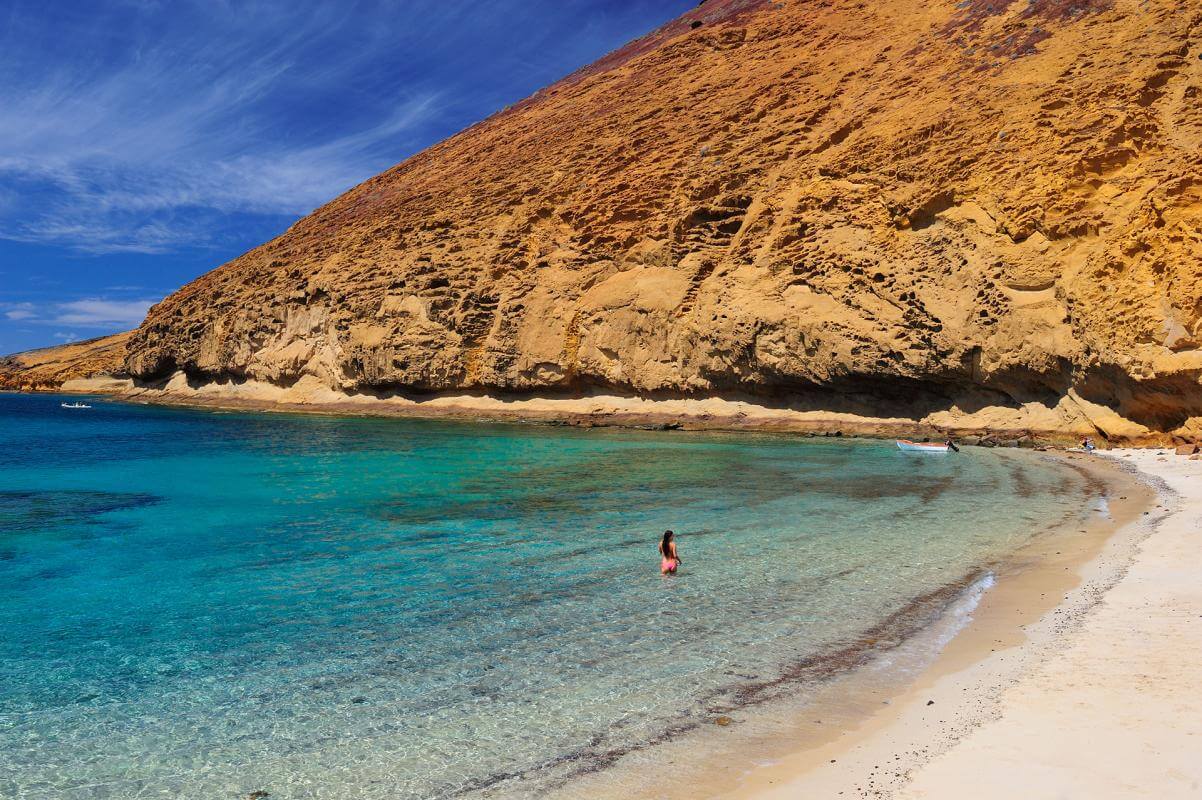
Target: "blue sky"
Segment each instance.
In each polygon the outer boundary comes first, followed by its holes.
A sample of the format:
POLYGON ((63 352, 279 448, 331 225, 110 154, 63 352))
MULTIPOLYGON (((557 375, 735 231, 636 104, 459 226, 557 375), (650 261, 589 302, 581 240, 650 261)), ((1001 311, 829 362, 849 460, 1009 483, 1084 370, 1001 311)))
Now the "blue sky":
POLYGON ((149 305, 195 277, 277 234, 295 220, 346 189, 555 80, 696 5, 695 0, 420 0, 322 3, 218 0, 8 0, 0 5, 0 354, 104 334, 135 327, 149 305))

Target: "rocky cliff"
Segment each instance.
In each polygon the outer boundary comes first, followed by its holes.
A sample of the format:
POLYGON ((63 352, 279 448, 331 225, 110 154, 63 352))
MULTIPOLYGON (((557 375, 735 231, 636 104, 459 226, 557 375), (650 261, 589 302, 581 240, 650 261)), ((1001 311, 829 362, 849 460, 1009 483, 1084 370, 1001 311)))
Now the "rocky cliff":
POLYGON ((123 373, 126 356, 126 346, 131 335, 127 332, 115 335, 20 353, 0 358, 0 390, 19 391, 33 391, 59 389, 67 382, 103 376, 104 384, 114 388, 120 384, 112 378, 123 373))
POLYGON ((128 371, 149 382, 183 371, 191 383, 261 381, 286 387, 302 380, 345 392, 491 391, 550 394, 601 388, 655 397, 756 395, 771 403, 800 395, 930 409, 1037 406, 1085 415, 1104 429, 1119 418, 1159 431, 1197 431, 1202 404, 1202 6, 1166 0, 709 0, 679 20, 355 188, 295 224, 284 235, 211 272, 158 304, 129 343, 128 371))

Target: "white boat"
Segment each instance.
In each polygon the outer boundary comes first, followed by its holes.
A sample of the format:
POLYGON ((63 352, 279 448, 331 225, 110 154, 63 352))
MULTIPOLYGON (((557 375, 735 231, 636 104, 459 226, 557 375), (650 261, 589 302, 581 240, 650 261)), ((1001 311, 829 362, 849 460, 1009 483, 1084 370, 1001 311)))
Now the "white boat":
POLYGON ((946 443, 918 443, 907 440, 897 440, 896 444, 899 449, 906 452, 930 453, 935 454, 947 454, 950 450, 946 443))
POLYGON ((91 409, 93 406, 79 402, 75 402, 73 403, 60 403, 61 407, 67 409, 91 409))

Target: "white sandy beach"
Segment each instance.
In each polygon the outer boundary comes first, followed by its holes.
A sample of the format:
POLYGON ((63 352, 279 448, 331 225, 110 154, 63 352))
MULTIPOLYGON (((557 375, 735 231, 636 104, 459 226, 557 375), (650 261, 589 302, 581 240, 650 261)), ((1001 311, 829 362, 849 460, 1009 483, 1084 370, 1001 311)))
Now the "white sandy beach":
MULTIPOLYGON (((984 661, 958 655, 956 642, 945 655, 955 668, 933 672, 873 718, 831 743, 750 773, 736 797, 760 800, 831 797, 892 797, 906 800, 956 798, 1202 798, 1202 530, 1202 462, 1160 450, 1118 450, 1104 456, 1137 468, 1159 488, 1155 507, 1109 539, 1100 555, 1080 570, 1081 584, 1018 637, 1000 627, 975 634, 995 636, 996 646, 984 661)), ((1023 598, 1013 593, 1004 601, 1019 604, 1023 598)))

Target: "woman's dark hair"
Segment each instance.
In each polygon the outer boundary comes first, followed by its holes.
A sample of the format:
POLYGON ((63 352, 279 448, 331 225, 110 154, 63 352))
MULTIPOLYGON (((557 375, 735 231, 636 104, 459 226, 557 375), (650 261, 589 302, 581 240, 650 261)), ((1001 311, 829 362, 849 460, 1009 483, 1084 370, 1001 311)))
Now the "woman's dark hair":
POLYGON ((666 530, 663 536, 660 547, 662 554, 665 558, 669 557, 669 551, 668 546, 674 537, 674 534, 672 530, 666 530))

